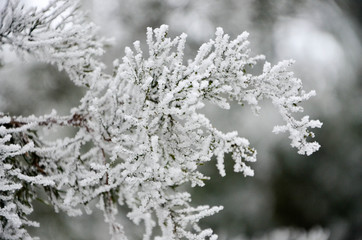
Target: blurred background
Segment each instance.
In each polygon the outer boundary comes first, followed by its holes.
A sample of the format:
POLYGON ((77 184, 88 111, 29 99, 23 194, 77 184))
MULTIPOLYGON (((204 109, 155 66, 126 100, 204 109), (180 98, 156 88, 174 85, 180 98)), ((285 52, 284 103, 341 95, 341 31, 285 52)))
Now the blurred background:
MULTIPOLYGON (((222 27, 232 38, 247 30, 250 34, 251 49, 254 55, 264 54, 267 60, 273 64, 285 59, 295 59, 296 63, 292 69, 297 77, 302 79, 306 90, 316 89, 318 95, 304 104, 306 114, 324 122, 323 128, 316 130, 316 139, 322 146, 318 152, 308 157, 298 155, 296 150, 290 147, 287 135, 275 135, 271 132, 274 125, 280 124, 281 120, 273 107, 267 103, 263 104, 260 116, 254 116, 248 107, 232 106, 231 111, 224 111, 208 105, 204 112, 216 127, 224 131, 237 130, 241 136, 246 137, 258 151, 258 162, 254 163, 255 177, 245 178, 240 174, 233 173, 231 160, 227 162, 226 177, 220 177, 214 163, 201 169, 212 178, 205 187, 191 189, 195 204, 224 205, 224 211, 203 220, 201 225, 212 227, 222 239, 236 239, 258 237, 280 228, 308 230, 319 227, 329 231, 331 240, 362 240, 362 43, 362 0, 280 0, 276 1, 256 0, 163 0, 87 0, 83 0, 82 7, 89 12, 89 19, 97 24, 101 35, 114 38, 114 45, 109 47, 103 57, 111 72, 112 60, 124 56, 124 46, 131 46, 133 41, 140 40, 144 45, 146 37, 146 27, 158 27, 162 24, 169 24, 171 36, 187 33, 186 59, 193 58, 199 46, 213 37, 216 27, 222 27)), ((72 84, 64 73, 51 66, 32 62, 24 63, 9 54, 0 70, 0 111, 18 115, 41 114, 49 113, 54 107, 60 114, 67 114, 71 108, 76 106, 84 91, 72 84)), ((109 232, 101 215, 95 215, 72 218, 52 214, 53 209, 38 202, 32 218, 41 222, 41 228, 31 229, 32 233, 44 239, 109 239, 103 235, 109 232)), ((127 233, 138 232, 123 217, 127 233)))

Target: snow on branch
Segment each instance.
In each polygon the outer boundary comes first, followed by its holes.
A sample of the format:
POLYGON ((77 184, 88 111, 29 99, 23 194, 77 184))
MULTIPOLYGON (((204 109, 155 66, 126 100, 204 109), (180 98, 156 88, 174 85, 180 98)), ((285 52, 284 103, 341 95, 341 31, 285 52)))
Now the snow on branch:
POLYGON ((86 22, 83 14, 79 9, 79 5, 77 1, 57 0, 53 0, 49 2, 48 6, 42 9, 27 8, 23 5, 21 0, 4 0, 1 6, 0 13, 0 54, 2 46, 9 45, 21 56, 25 58, 30 55, 43 62, 56 64, 60 70, 64 69, 69 75, 69 76, 77 85, 90 86, 92 83, 91 73, 97 69, 105 67, 95 57, 104 53, 103 47, 106 40, 96 37, 96 27, 91 23, 86 22))
POLYGON ((118 205, 126 205, 130 210, 126 216, 136 224, 144 224, 144 239, 216 239, 217 235, 210 229, 202 229, 197 225, 201 219, 216 213, 223 207, 192 206, 190 194, 179 188, 186 184, 202 187, 209 178, 200 172, 198 167, 216 158, 216 165, 221 175, 225 176, 224 155, 230 153, 234 162, 234 171, 249 176, 255 174, 248 163, 256 161, 256 150, 251 147, 249 141, 234 132, 224 133, 215 128, 200 111, 207 101, 227 110, 231 101, 236 101, 240 104, 249 104, 256 113, 261 109, 258 104, 261 99, 270 99, 280 113, 286 125, 274 128, 275 132, 288 131, 294 147, 302 154, 310 154, 319 148, 318 143, 305 140, 315 135, 308 128, 321 127, 321 122, 305 117, 297 121, 292 114, 303 110, 298 104, 312 96, 314 92, 307 93, 303 91, 301 81, 286 70, 291 61, 282 62, 273 67, 265 62, 263 72, 259 75, 253 75, 247 72, 262 60, 263 56, 250 56, 248 33, 243 33, 233 40, 218 27, 215 38, 202 45, 194 59, 187 62, 183 60, 186 34, 172 39, 168 37, 168 27, 164 25, 155 29, 147 29, 148 54, 144 54, 138 41, 134 43, 133 50, 127 47, 122 61, 115 60, 113 76, 102 73, 102 67, 95 57, 102 53, 103 40, 96 37, 93 25, 85 22, 81 12, 71 1, 55 1, 43 10, 30 9, 25 11, 17 0, 7 0, 0 10, 0 43, 10 45, 20 54, 30 54, 41 61, 53 63, 65 69, 75 84, 89 86, 78 107, 74 108, 69 116, 59 116, 55 111, 45 116, 15 117, 0 113, 0 220, 0 238, 5 239, 30 238, 24 226, 37 224, 25 219, 32 210, 31 203, 40 189, 49 197, 43 200, 53 206, 56 211, 65 211, 70 217, 91 212, 89 202, 97 202, 97 207, 103 212, 113 239, 127 239, 122 226, 116 219, 118 205), (45 141, 38 137, 37 131, 42 128, 65 127, 77 129, 75 135, 54 141, 45 141), (161 231, 154 231, 156 227, 161 231))

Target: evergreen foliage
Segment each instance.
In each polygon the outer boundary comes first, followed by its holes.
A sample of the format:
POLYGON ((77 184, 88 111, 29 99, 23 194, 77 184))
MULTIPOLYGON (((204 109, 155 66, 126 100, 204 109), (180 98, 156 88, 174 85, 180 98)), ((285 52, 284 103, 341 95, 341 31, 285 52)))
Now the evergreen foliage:
POLYGON ((252 68, 263 60, 264 56, 251 56, 246 31, 233 40, 218 27, 214 39, 202 45, 193 60, 184 61, 183 55, 186 38, 185 33, 173 39, 167 36, 168 28, 165 24, 159 28, 147 30, 148 53, 144 54, 138 41, 134 43, 133 50, 127 47, 122 61, 114 60, 112 75, 105 73, 103 64, 98 58, 102 53, 106 41, 96 35, 94 25, 86 21, 77 4, 71 1, 57 0, 42 10, 24 8, 18 0, 5 0, 0 7, 0 48, 9 47, 22 57, 56 65, 61 70, 65 70, 74 84, 84 87, 86 91, 78 106, 72 109, 68 116, 59 116, 55 110, 50 115, 21 117, 0 113, 0 239, 31 239, 24 226, 39 226, 26 218, 33 211, 32 201, 39 198, 39 191, 46 193, 47 198, 42 200, 53 206, 56 211, 65 211, 70 217, 92 212, 90 202, 97 202, 97 206, 104 214, 112 239, 127 239, 122 226, 116 219, 118 205, 126 205, 130 210, 127 217, 135 223, 144 225, 144 239, 214 239, 218 238, 211 229, 202 229, 197 225, 200 219, 214 214, 221 210, 222 206, 192 206, 190 194, 182 189, 182 185, 203 186, 208 177, 198 171, 198 166, 209 162, 216 156, 218 171, 224 176, 224 155, 231 152, 235 171, 251 177, 254 173, 247 163, 256 161, 256 150, 251 147, 248 140, 239 136, 237 132, 224 133, 213 127, 208 118, 199 112, 208 101, 222 108, 228 110, 231 100, 243 105, 248 103, 256 114, 260 110, 259 101, 267 99, 273 103, 285 122, 282 126, 275 127, 274 132, 289 132, 292 146, 298 149, 298 153, 309 155, 319 149, 319 143, 306 141, 315 135, 309 129, 322 126, 321 122, 304 117, 300 121, 294 118, 292 113, 304 111, 299 104, 314 95, 314 90, 308 93, 302 90, 302 82, 287 70, 294 61, 283 61, 274 66, 266 62, 260 75, 250 74, 252 68), (66 126, 78 129, 74 136, 48 142, 37 135, 38 130, 51 127, 66 126), (156 234, 154 228, 160 228, 156 234))

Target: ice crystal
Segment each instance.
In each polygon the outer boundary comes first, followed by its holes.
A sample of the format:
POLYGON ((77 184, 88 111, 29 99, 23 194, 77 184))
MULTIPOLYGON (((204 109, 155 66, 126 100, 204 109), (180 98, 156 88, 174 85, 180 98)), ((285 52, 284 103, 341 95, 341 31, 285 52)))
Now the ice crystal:
POLYGON ((198 166, 211 161, 215 156, 220 174, 225 176, 224 155, 230 153, 234 162, 234 170, 248 176, 255 174, 247 163, 256 161, 256 150, 251 147, 249 141, 234 132, 224 133, 215 128, 207 117, 199 112, 207 101, 227 110, 231 101, 250 105, 255 112, 260 111, 259 100, 268 99, 276 106, 286 125, 275 127, 274 132, 289 132, 293 147, 297 148, 300 154, 310 154, 320 148, 317 142, 308 143, 307 138, 315 136, 308 128, 321 127, 321 122, 305 117, 297 121, 291 114, 304 110, 298 104, 314 95, 314 91, 307 93, 302 90, 302 83, 287 70, 293 61, 284 61, 274 66, 266 62, 260 76, 248 73, 249 69, 263 60, 263 56, 250 56, 248 34, 244 32, 233 40, 220 28, 216 29, 215 38, 201 46, 194 59, 187 62, 183 60, 186 34, 172 39, 168 37, 168 27, 164 25, 155 29, 147 28, 148 53, 144 54, 137 40, 132 48, 126 48, 122 61, 115 60, 113 74, 109 75, 103 72, 103 65, 96 57, 102 53, 104 40, 96 37, 93 25, 86 22, 77 5, 67 1, 58 0, 42 10, 31 9, 25 10, 18 0, 7 0, 0 6, 0 43, 11 47, 22 56, 31 56, 40 61, 54 64, 66 71, 75 84, 84 86, 87 90, 79 106, 74 108, 68 116, 59 116, 54 110, 50 115, 22 117, 0 114, 0 229, 0 238, 5 239, 31 238, 25 229, 25 225, 37 225, 25 218, 32 210, 31 202, 35 199, 38 189, 42 189, 48 197, 47 201, 58 211, 64 211, 70 216, 76 216, 89 211, 88 204, 93 201, 98 202, 97 207, 103 212, 113 239, 127 239, 121 224, 116 221, 117 205, 126 205, 130 211, 126 216, 136 224, 144 224, 144 239, 214 239, 218 238, 211 229, 201 229, 198 225, 199 220, 222 210, 221 206, 192 206, 190 194, 181 190, 183 185, 202 186, 209 177, 199 171, 198 166), (77 129, 77 133, 72 137, 50 141, 41 140, 36 132, 43 127, 51 128, 56 126, 70 126, 77 129), (152 230, 159 226, 159 234, 152 230))

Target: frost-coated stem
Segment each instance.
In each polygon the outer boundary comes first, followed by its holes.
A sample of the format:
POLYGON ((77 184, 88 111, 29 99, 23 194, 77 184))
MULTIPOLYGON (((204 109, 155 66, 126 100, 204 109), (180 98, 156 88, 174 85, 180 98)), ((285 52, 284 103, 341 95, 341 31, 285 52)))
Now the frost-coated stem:
POLYGON ((198 171, 198 166, 209 162, 216 156, 219 173, 225 176, 224 155, 230 153, 234 163, 234 171, 253 176, 249 163, 256 161, 256 150, 251 147, 249 141, 234 132, 224 133, 213 127, 208 118, 199 112, 207 101, 227 110, 231 101, 250 105, 256 114, 260 109, 259 100, 270 99, 282 116, 286 125, 275 127, 274 132, 289 132, 293 147, 297 148, 300 154, 310 154, 319 149, 319 143, 306 141, 308 137, 315 137, 309 128, 321 127, 322 123, 307 116, 298 121, 292 114, 304 110, 298 105, 316 93, 302 91, 302 82, 286 70, 293 61, 283 61, 274 66, 266 62, 261 75, 251 75, 247 70, 263 60, 263 56, 251 57, 247 32, 243 33, 233 40, 220 28, 216 29, 215 38, 201 46, 194 59, 185 64, 183 58, 186 39, 185 33, 173 39, 167 37, 169 28, 165 25, 155 29, 147 28, 148 57, 144 55, 138 41, 134 43, 134 49, 126 48, 122 62, 116 59, 112 76, 103 72, 103 65, 96 57, 103 52, 103 40, 97 37, 92 24, 86 23, 78 7, 69 1, 59 0, 40 11, 34 9, 26 10, 30 17, 24 18, 25 11, 17 0, 9 0, 0 11, 0 43, 11 46, 22 56, 29 55, 43 62, 52 63, 65 70, 76 85, 84 86, 87 90, 78 107, 72 109, 69 116, 59 116, 54 110, 50 115, 40 116, 18 117, 0 113, 0 239, 31 238, 23 226, 37 224, 26 219, 33 209, 31 203, 36 198, 40 188, 49 197, 42 200, 73 217, 84 212, 91 213, 89 202, 97 201, 97 207, 104 212, 105 221, 109 223, 112 239, 127 239, 121 224, 117 222, 117 206, 126 205, 129 210, 127 217, 136 224, 145 224, 143 239, 217 239, 211 229, 201 229, 198 224, 201 219, 219 212, 223 207, 192 206, 190 194, 181 190, 182 185, 203 186, 209 178, 198 171), (50 129, 55 127, 71 127, 75 129, 75 135, 53 141, 47 141, 39 137, 37 131, 42 128, 50 129), (157 233, 153 230, 157 227, 161 230, 157 233))

